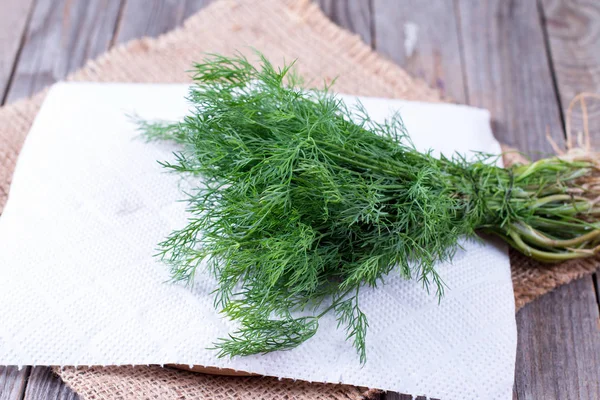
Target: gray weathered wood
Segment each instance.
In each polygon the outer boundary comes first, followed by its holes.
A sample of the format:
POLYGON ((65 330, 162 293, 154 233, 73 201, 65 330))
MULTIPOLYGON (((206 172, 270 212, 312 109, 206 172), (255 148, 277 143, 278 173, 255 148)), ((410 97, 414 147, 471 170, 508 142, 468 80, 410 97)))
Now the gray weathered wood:
POLYGON ((38 1, 35 5, 18 62, 16 66, 7 98, 7 103, 22 97, 31 95, 45 87, 65 77, 68 73, 81 66, 89 59, 97 56, 109 48, 120 9, 121 1, 101 0, 79 1, 59 0, 55 1, 38 1))
MULTIPOLYGON (((566 115, 568 105, 577 94, 583 92, 591 92, 600 95, 600 1, 550 0, 541 1, 551 57, 554 67, 556 82, 559 90, 561 104, 566 115)), ((600 99, 587 101, 588 120, 592 136, 591 143, 596 149, 600 149, 600 99)), ((573 133, 583 131, 581 107, 575 107, 571 124, 573 133)))
POLYGON ((490 109, 494 122, 494 133, 502 141, 537 158, 553 151, 545 136, 546 130, 559 145, 564 144, 564 138, 559 108, 553 86, 552 76, 545 47, 544 37, 537 6, 535 1, 515 1, 487 0, 483 1, 457 0, 457 10, 465 63, 465 76, 469 104, 490 109))
POLYGON ((317 0, 316 2, 330 19, 338 25, 360 36, 363 41, 368 44, 373 46, 373 25, 372 0, 317 0))
MULTIPOLYGON (((600 273, 596 272, 593 276, 593 279, 596 296, 596 301, 597 299, 599 310, 600 308, 600 273)), ((599 331, 600 329, 600 320, 599 322, 599 331)))
MULTIPOLYGON (((553 390, 548 390, 547 382, 539 378, 539 359, 527 360, 517 359, 517 364, 525 376, 516 378, 518 398, 526 398, 527 391, 522 388, 533 388, 535 392, 552 394, 560 398, 600 399, 600 334, 598 308, 598 287, 594 288, 598 276, 578 281, 558 290, 520 313, 519 318, 534 320, 536 316, 553 333, 544 341, 532 339, 539 332, 528 332, 527 347, 539 347, 539 353, 548 355, 543 364, 555 369, 552 375, 556 377, 553 390), (555 318, 548 320, 543 312, 554 310, 555 318), (555 307, 548 307, 545 303, 551 302, 553 298, 557 298, 555 307), (547 310, 534 309, 546 306, 547 310)), ((600 93, 600 3, 567 1, 543 0, 541 4, 542 19, 545 25, 550 57, 553 67, 563 115, 568 118, 567 108, 573 97, 582 92, 600 93)), ((600 101, 596 100, 588 103, 587 107, 592 145, 597 149, 600 144, 600 101)), ((581 107, 577 107, 570 120, 573 134, 583 130, 581 107)))
POLYGON ((2 13, 0 13, 0 45, 0 104, 3 104, 3 100, 10 81, 15 63, 20 50, 25 30, 32 8, 33 0, 5 0, 2 5, 2 13))
POLYGON ((462 103, 466 103, 466 97, 463 75, 461 52, 459 45, 458 30, 454 4, 450 1, 432 1, 427 3, 417 0, 374 0, 373 5, 374 25, 374 41, 376 50, 392 59, 404 68, 414 76, 421 78, 428 82, 430 86, 438 88, 444 95, 462 103))
POLYGON ((23 400, 78 400, 79 396, 66 386, 58 376, 53 373, 51 368, 47 367, 34 367, 31 372, 23 400))
POLYGON ((22 399, 25 392, 27 381, 31 367, 25 367, 20 370, 15 366, 0 366, 0 400, 18 400, 22 399))
POLYGON ((168 0, 164 1, 158 0, 127 0, 123 8, 122 14, 116 31, 115 38, 115 43, 122 43, 132 39, 147 36, 155 37, 172 29, 182 24, 185 19, 203 7, 210 3, 211 0, 168 0))
MULTIPOLYGON (((539 10, 535 2, 481 1, 458 0, 458 16, 460 21, 461 43, 464 49, 468 98, 470 103, 490 109, 495 119, 495 132, 499 139, 527 152, 535 157, 539 151, 548 152, 552 150, 545 137, 546 128, 559 145, 564 145, 564 134, 561 118, 561 110, 553 84, 552 71, 539 10)), ((589 277, 537 301, 521 310, 517 317, 519 333, 515 382, 515 399, 542 398, 587 398, 577 387, 598 370, 595 356, 591 356, 582 349, 596 349, 597 326, 579 321, 575 318, 588 318, 595 308, 595 294, 589 277), (572 322, 568 317, 576 315, 572 322)))
POLYGON ((386 393, 386 395, 385 399, 388 400, 413 400, 413 396, 389 392, 390 393, 386 393))
MULTIPOLYGON (((598 51, 600 20, 600 3, 565 1, 543 0, 541 10, 550 49, 549 53, 555 73, 556 84, 563 113, 567 117, 567 107, 573 97, 580 92, 600 92, 600 55, 598 51)), ((558 336, 564 340, 558 343, 541 343, 541 351, 557 358, 560 370, 555 375, 563 374, 568 370, 568 376, 557 380, 555 389, 559 397, 566 397, 575 393, 581 398, 600 398, 600 331, 598 324, 597 289, 592 288, 594 279, 585 279, 568 286, 581 296, 574 299, 579 303, 574 310, 559 308, 564 313, 569 311, 566 327, 551 337, 558 336), (569 328, 568 321, 574 325, 569 328)), ((596 100, 588 103, 589 123, 591 128, 592 144, 597 148, 600 143, 600 102, 596 100)), ((573 134, 582 130, 580 107, 576 108, 571 121, 573 134)), ((534 371, 529 370, 533 374, 523 379, 530 386, 536 385, 543 387, 545 383, 535 380, 534 371)), ((520 381, 517 376, 517 392, 522 398, 520 381)), ((528 361, 521 363, 533 369, 534 364, 528 361)), ((533 318, 529 313, 524 313, 523 318, 533 318)), ((539 302, 551 300, 544 299, 539 302)))
POLYGON ((518 399, 600 399, 600 335, 598 329, 599 316, 593 286, 591 279, 582 279, 561 287, 524 307, 517 315, 519 326, 519 349, 517 353, 516 392, 518 399), (597 340, 590 340, 590 335, 595 335, 597 340))
MULTIPOLYGON (((422 396, 414 397, 410 395, 400 394, 389 392, 385 394, 385 400, 427 400, 427 398, 422 396)), ((430 400, 439 400, 434 398, 430 398, 430 400)))
POLYGON ((558 0, 541 0, 543 15, 551 51, 551 55, 562 102, 564 107, 578 93, 583 91, 594 92, 600 91, 600 53, 599 49, 600 41, 600 3, 596 1, 558 0))
MULTIPOLYGON (((33 94, 48 85, 65 77, 68 73, 84 64, 88 59, 96 56, 107 50, 110 45, 120 8, 120 2, 108 0, 79 1, 75 2, 65 0, 61 1, 37 1, 32 11, 29 23, 17 51, 4 48, 0 49, 0 59, 11 62, 10 55, 20 53, 12 75, 11 83, 5 97, 8 102, 33 94)), ((0 366, 0 390, 0 400, 39 400, 43 399, 70 400, 79 398, 47 367, 26 368, 18 372, 15 367, 4 368, 0 366)), ((9 78, 0 74, 0 89, 9 82, 9 78)), ((21 1, 20 7, 27 8, 32 0, 21 1)), ((0 23, 10 16, 3 11, 0 23)), ((18 30, 19 25, 15 19, 14 31, 18 30)), ((17 18, 16 14, 10 18, 17 18)))
POLYGON ((391 392, 386 392, 384 395, 384 399, 387 400, 412 400, 413 398, 412 396, 408 395, 391 392))

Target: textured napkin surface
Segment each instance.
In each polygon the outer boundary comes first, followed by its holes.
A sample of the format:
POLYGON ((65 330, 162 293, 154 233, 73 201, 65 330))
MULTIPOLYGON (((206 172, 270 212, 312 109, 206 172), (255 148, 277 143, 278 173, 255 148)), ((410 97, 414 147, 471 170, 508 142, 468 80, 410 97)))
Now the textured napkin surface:
MULTIPOLYGON (((355 353, 332 317, 323 319, 318 335, 295 350, 245 358, 219 359, 208 348, 213 340, 230 332, 234 326, 214 310, 210 293, 214 284, 207 274, 201 274, 193 290, 167 283, 167 268, 152 257, 157 243, 173 229, 184 225, 186 217, 179 189, 181 178, 164 172, 156 161, 172 158, 173 145, 146 144, 136 136, 135 127, 125 114, 136 113, 143 117, 172 120, 181 117, 187 110, 185 85, 134 85, 58 84, 50 91, 21 152, 7 204, 0 220, 0 279, 7 289, 0 293, 0 311, 4 322, 0 328, 0 364, 87 365, 159 364, 172 363, 216 366, 279 377, 362 386, 462 400, 467 389, 485 398, 509 398, 512 389, 516 336, 510 267, 505 247, 493 244, 467 243, 451 265, 438 266, 449 289, 441 304, 419 284, 391 274, 382 288, 364 291, 361 302, 370 322, 367 364, 361 368, 355 353)), ((498 152, 500 148, 490 132, 488 112, 457 105, 416 103, 368 98, 361 100, 372 118, 379 121, 399 109, 417 147, 424 150, 431 147, 449 154, 452 150, 498 152)))

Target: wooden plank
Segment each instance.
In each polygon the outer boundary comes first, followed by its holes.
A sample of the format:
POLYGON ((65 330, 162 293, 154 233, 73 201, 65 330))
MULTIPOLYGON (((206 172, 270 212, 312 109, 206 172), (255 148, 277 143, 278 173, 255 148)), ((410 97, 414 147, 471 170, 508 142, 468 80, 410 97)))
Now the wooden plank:
POLYGON ((15 366, 0 366, 0 400, 21 400, 23 397, 27 383, 27 379, 30 372, 31 367, 25 367, 20 370, 15 366))
POLYGON ((174 0, 154 0, 150 1, 146 0, 127 0, 122 13, 115 36, 115 43, 122 43, 139 37, 148 36, 154 37, 166 32, 182 24, 185 19, 210 3, 210 0, 190 0, 186 1, 174 0))
MULTIPOLYGON (((594 289, 595 287, 596 299, 600 310, 600 275, 599 273, 596 273, 593 275, 594 289)), ((600 321, 599 324, 600 326, 600 321)))
POLYGON ((598 47, 600 36, 600 3, 592 1, 562 0, 541 0, 542 12, 551 51, 551 56, 563 106, 567 105, 570 100, 579 92, 600 92, 600 54, 598 47))
MULTIPOLYGON (((585 130, 583 109, 580 103, 570 113, 569 104, 576 95, 582 92, 600 93, 600 56, 598 42, 600 38, 600 3, 594 2, 543 0, 541 4, 541 11, 546 31, 550 57, 555 71, 555 80, 564 117, 574 138, 585 130)), ((600 302, 598 295, 598 278, 597 274, 590 280, 586 279, 586 294, 593 291, 594 297, 589 293, 585 306, 591 308, 586 317, 592 319, 587 330, 574 332, 576 344, 575 349, 578 353, 575 359, 579 364, 575 369, 578 374, 574 376, 580 398, 600 398, 600 336, 598 309, 600 302), (591 388, 588 382, 594 383, 591 388)), ((585 120, 590 128, 590 143, 593 148, 600 149, 600 99, 586 101, 585 110, 587 114, 585 120)), ((587 322, 583 320, 577 327, 587 322)), ((562 389, 565 393, 571 388, 562 389)), ((565 383, 571 384, 571 379, 565 383)))
MULTIPOLYGON (((590 92, 600 94, 600 2, 593 1, 557 0, 543 0, 541 4, 550 50, 550 54, 554 69, 563 112, 567 115, 567 108, 572 99, 581 92, 590 92)), ((587 101, 588 122, 591 129, 592 139, 591 143, 596 149, 600 149, 600 100, 587 101)), ((572 115, 571 124, 573 133, 581 132, 583 128, 581 108, 576 106, 572 115)))
POLYGON ((3 104, 4 97, 10 81, 23 39, 24 34, 33 4, 33 0, 5 0, 2 5, 3 10, 0 14, 0 46, 0 104, 3 104))
POLYGON ((385 394, 385 400, 413 400, 413 396, 409 395, 401 394, 390 392, 386 393, 385 394))
POLYGON ((80 1, 59 0, 55 1, 38 1, 33 12, 19 59, 7 97, 7 103, 22 97, 31 95, 45 87, 63 78, 70 72, 84 64, 87 59, 95 57, 109 48, 120 9, 121 1, 101 0, 80 1))
POLYGON ((524 307, 517 315, 519 326, 519 350, 517 354, 516 392, 518 399, 600 399, 600 344, 598 327, 599 317, 593 285, 591 279, 582 279, 561 287, 524 307), (590 335, 595 335, 596 339, 590 341, 590 335))
MULTIPOLYGON (((543 0, 541 10, 550 50, 549 54, 555 71, 555 79, 563 114, 568 121, 573 135, 584 130, 582 107, 576 107, 571 115, 568 110, 569 104, 578 93, 585 92, 600 93, 600 56, 598 49, 600 22, 600 3, 587 2, 543 0)), ((598 324, 598 275, 586 280, 587 307, 592 308, 588 317, 593 319, 586 331, 574 331, 581 337, 575 337, 578 365, 576 378, 585 383, 578 382, 580 398, 600 398, 600 357, 600 330, 598 324), (592 382, 593 386, 589 388, 586 382, 592 382), (595 297, 588 293, 593 291, 595 297)), ((600 100, 587 101, 587 122, 590 126, 591 144, 594 148, 600 148, 600 100)))
POLYGON ((517 148, 536 158, 552 153, 552 149, 545 136, 546 130, 559 145, 563 145, 564 139, 560 112, 553 86, 553 81, 545 46, 544 36, 537 7, 535 1, 514 1, 492 0, 481 1, 457 0, 457 10, 461 40, 465 62, 465 77, 469 104, 486 108, 491 111, 494 122, 493 130, 496 136, 503 142, 517 148))
MULTIPOLYGON (((83 2, 72 2, 68 0, 59 1, 38 1, 31 14, 31 18, 23 38, 23 44, 14 70, 12 82, 6 93, 5 99, 8 103, 24 96, 31 95, 48 85, 65 77, 68 73, 84 64, 87 59, 92 58, 107 50, 111 42, 120 8, 120 1, 102 0, 95 0, 83 2)), ((47 367, 27 368, 19 372, 13 367, 0 372, 0 399, 13 400, 30 399, 44 399, 73 400, 79 398, 47 367)), ((27 0, 20 5, 26 8, 27 0)), ((3 22, 4 12, 0 18, 3 22)))
MULTIPOLYGON (((414 397, 410 395, 401 394, 389 392, 385 394, 385 400, 427 400, 427 398, 423 396, 414 397)), ((429 400, 440 400, 433 398, 429 398, 429 400)))
POLYGON ((413 400, 413 396, 389 392, 390 393, 386 393, 386 395, 385 399, 388 400, 413 400))
POLYGON ((372 46, 373 44, 373 25, 372 4, 372 0, 317 0, 316 2, 330 19, 338 25, 355 34, 359 35, 364 42, 372 46))
POLYGON ((458 102, 466 103, 467 99, 463 77, 463 71, 457 24, 454 4, 450 1, 435 1, 424 3, 418 0, 374 0, 373 4, 374 32, 374 47, 381 53, 389 57, 413 75, 423 79, 433 87, 438 88, 443 94, 458 102))
MULTIPOLYGON (((494 132, 500 140, 527 152, 535 158, 552 151, 545 137, 546 129, 559 145, 564 145, 564 131, 562 125, 560 105, 554 88, 552 65, 549 60, 540 11, 535 2, 481 1, 458 0, 458 17, 460 21, 461 43, 464 49, 468 97, 471 104, 489 108, 495 120, 494 132)), ((591 394, 587 379, 592 378, 595 385, 599 380, 597 358, 598 349, 597 310, 591 278, 585 278, 542 298, 521 310, 517 316, 519 334, 515 382, 515 399, 546 398, 596 398, 585 396, 586 390, 591 394)))
POLYGON ((64 384, 60 378, 52 372, 51 367, 34 367, 31 372, 23 400, 79 400, 79 396, 64 384))

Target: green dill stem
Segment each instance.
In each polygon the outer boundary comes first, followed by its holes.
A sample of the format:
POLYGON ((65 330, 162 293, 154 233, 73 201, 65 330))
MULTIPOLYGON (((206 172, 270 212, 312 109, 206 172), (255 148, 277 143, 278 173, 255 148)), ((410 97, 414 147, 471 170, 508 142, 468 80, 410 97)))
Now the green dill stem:
POLYGON ((580 244, 594 239, 600 236, 600 230, 595 230, 571 239, 565 240, 551 239, 531 227, 518 222, 516 222, 510 227, 523 237, 525 237, 534 243, 544 247, 551 248, 555 247, 566 248, 573 247, 580 244))
POLYGON ((521 237, 514 231, 509 233, 509 235, 516 245, 517 249, 526 255, 533 257, 541 261, 550 262, 554 262, 563 261, 592 256, 596 254, 599 248, 588 249, 590 250, 568 249, 568 251, 560 252, 546 252, 532 247, 525 243, 521 237))
POLYGON ((314 140, 315 144, 321 146, 335 149, 336 153, 331 152, 323 149, 321 151, 332 157, 336 157, 345 162, 359 166, 366 169, 378 169, 380 172, 387 173, 400 178, 410 178, 404 171, 405 167, 401 164, 392 159, 393 160, 388 159, 385 165, 373 159, 356 152, 350 152, 345 149, 334 144, 318 140, 314 140), (396 170, 389 170, 386 168, 393 164, 399 168, 396 170), (343 156, 339 154, 346 154, 343 156), (360 162, 356 160, 361 160, 360 162))
POLYGON ((538 207, 546 204, 552 202, 561 202, 582 201, 587 202, 587 199, 579 196, 572 196, 568 194, 557 194, 553 195, 547 196, 541 198, 535 199, 531 205, 531 207, 538 207))
POLYGON ((390 170, 386 169, 374 163, 369 164, 356 160, 360 159, 360 155, 356 154, 352 155, 358 159, 352 159, 342 155, 338 153, 334 153, 324 149, 320 149, 322 153, 334 159, 341 161, 363 168, 367 170, 373 170, 377 171, 381 173, 388 174, 393 176, 397 172, 390 170))
POLYGON ((356 290, 357 289, 353 287, 348 289, 344 292, 330 305, 326 308, 319 314, 315 316, 317 320, 321 318, 331 311, 332 310, 344 300, 351 292, 356 290))

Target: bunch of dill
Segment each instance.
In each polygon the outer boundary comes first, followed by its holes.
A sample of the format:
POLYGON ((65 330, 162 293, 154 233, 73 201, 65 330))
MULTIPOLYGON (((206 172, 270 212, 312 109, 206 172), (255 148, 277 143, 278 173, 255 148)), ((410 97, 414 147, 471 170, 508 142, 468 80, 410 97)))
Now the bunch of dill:
POLYGON ((194 66, 194 84, 188 95, 194 111, 181 122, 170 124, 140 122, 140 127, 147 139, 176 141, 182 145, 175 162, 165 162, 163 166, 177 172, 201 177, 202 183, 189 195, 189 225, 171 234, 160 246, 162 259, 171 265, 174 280, 190 280, 204 260, 219 282, 215 303, 226 315, 240 323, 240 329, 215 344, 221 355, 246 355, 293 348, 315 335, 321 316, 334 312, 362 359, 366 360, 365 341, 368 320, 359 307, 359 290, 365 286, 377 286, 391 270, 408 279, 417 279, 441 295, 445 287, 435 268, 436 263, 451 260, 461 237, 473 237, 478 230, 496 233, 524 253, 549 262, 594 255, 600 234, 593 216, 600 214, 600 207, 596 207, 597 189, 586 189, 583 180, 595 169, 589 161, 565 161, 555 158, 505 169, 495 167, 488 157, 470 163, 458 156, 437 158, 414 150, 398 115, 384 123, 373 122, 360 106, 352 110, 329 91, 299 89, 288 65, 278 70, 263 56, 257 68, 242 56, 229 57, 213 56, 194 66))

